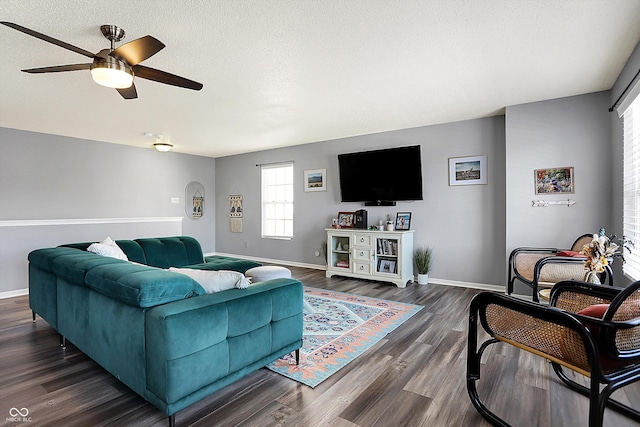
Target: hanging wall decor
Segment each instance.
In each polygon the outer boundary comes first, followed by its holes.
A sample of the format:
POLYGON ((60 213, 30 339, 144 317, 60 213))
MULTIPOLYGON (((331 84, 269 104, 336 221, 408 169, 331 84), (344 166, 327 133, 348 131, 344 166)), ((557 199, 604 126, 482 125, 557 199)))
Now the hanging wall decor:
POLYGON ((540 169, 534 170, 535 188, 535 194, 572 194, 575 192, 574 183, 574 167, 557 167, 555 168, 540 169))
POLYGON ((230 228, 230 232, 242 232, 243 205, 243 199, 242 195, 230 195, 229 198, 229 206, 230 228))
POLYGON ((455 186, 468 185, 487 184, 487 155, 482 155, 480 156, 449 158, 449 186, 455 186))
POLYGON ((195 220, 200 219, 204 214, 204 199, 205 193, 203 185, 198 182, 194 181, 187 184, 185 191, 185 212, 188 218, 195 220))

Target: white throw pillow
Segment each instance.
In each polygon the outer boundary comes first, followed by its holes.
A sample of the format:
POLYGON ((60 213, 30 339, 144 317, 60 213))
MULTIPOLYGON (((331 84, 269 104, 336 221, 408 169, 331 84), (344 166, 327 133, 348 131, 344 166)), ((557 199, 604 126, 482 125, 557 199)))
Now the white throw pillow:
POLYGON ((234 271, 221 270, 217 271, 211 270, 201 270, 185 268, 178 268, 172 267, 168 270, 189 276, 204 288, 207 293, 213 293, 235 288, 242 289, 246 288, 250 285, 251 281, 241 273, 234 271))
POLYGON ((90 245, 86 250, 103 256, 112 257, 118 259, 124 260, 128 260, 128 258, 124 252, 119 247, 110 237, 106 237, 102 242, 98 243, 94 243, 90 245))

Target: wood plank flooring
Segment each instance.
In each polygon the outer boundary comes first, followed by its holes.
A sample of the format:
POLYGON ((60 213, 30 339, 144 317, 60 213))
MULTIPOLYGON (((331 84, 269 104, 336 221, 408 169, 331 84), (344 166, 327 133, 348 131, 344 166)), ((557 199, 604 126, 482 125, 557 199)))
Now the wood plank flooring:
MULTIPOLYGON (((471 404, 466 391, 466 346, 468 305, 476 290, 433 285, 423 286, 411 283, 404 290, 385 283, 335 277, 327 280, 322 271, 292 267, 293 276, 309 286, 423 305, 422 310, 364 354, 314 389, 312 389, 263 368, 176 414, 177 426, 334 426, 339 427, 436 426, 488 426, 471 404)), ((0 424, 9 426, 168 426, 165 415, 123 385, 72 345, 65 351, 60 348, 58 334, 41 317, 33 324, 27 296, 0 300, 0 424), (10 408, 28 408, 31 423, 10 421, 10 408)), ((489 347, 485 355, 479 391, 486 404, 514 426, 587 426, 587 399, 565 388, 544 360, 502 343, 489 347)), ((640 409, 640 385, 636 384, 614 393, 618 399, 640 409)), ((604 426, 633 426, 637 424, 611 410, 606 410, 604 426)))

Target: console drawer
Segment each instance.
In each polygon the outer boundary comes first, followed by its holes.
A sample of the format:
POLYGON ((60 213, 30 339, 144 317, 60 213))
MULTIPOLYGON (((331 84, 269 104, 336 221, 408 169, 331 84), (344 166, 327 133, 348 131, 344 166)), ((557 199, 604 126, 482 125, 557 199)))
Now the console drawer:
POLYGON ((357 247, 353 249, 353 255, 355 260, 366 261, 370 261, 371 259, 371 250, 367 248, 357 248, 357 247))
POLYGON ((356 260, 354 260, 353 267, 353 271, 354 273, 363 274, 370 274, 372 273, 371 268, 371 263, 369 262, 364 262, 356 260))
POLYGON ((371 246, 371 237, 370 235, 362 234, 355 234, 354 237, 354 246, 371 246))

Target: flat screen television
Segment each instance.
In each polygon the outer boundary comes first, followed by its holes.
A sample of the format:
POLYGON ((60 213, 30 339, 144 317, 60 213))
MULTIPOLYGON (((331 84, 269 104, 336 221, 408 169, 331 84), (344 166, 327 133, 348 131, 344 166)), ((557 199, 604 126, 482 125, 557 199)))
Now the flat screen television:
POLYGON ((341 196, 342 202, 364 202, 368 206, 394 206, 396 201, 423 200, 422 182, 421 151, 419 144, 414 146, 398 147, 387 149, 342 154, 338 154, 341 196))

